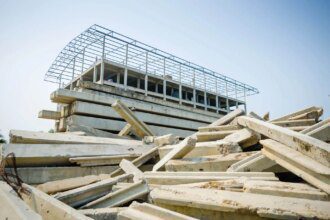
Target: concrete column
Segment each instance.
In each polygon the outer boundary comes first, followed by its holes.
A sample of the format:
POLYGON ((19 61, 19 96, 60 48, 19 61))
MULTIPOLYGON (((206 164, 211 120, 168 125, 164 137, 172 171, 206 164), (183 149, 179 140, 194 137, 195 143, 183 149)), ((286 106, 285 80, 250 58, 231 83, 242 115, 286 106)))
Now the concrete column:
POLYGON ((145 94, 147 97, 148 93, 148 52, 146 52, 146 62, 145 77, 145 94))
POLYGON ((166 63, 166 59, 164 57, 164 61, 163 74, 163 99, 166 100, 166 77, 165 79, 166 75, 166 66, 165 68, 166 63))
POLYGON ((95 83, 97 80, 97 73, 98 75, 97 70, 97 66, 95 63, 93 70, 93 82, 95 83))
POLYGON ((124 89, 127 90, 127 85, 128 71, 127 67, 128 63, 128 44, 126 45, 126 49, 125 64, 124 79, 124 89))
POLYGON ((103 84, 104 80, 104 73, 105 69, 104 64, 104 60, 102 57, 101 63, 100 78, 100 84, 103 84))
POLYGON ((182 86, 181 71, 181 65, 180 63, 179 70, 179 103, 182 104, 182 86))
POLYGON ((74 56, 73 60, 73 64, 72 77, 70 86, 70 90, 73 90, 73 82, 75 71, 75 63, 76 59, 74 56))
POLYGON ((195 81, 195 68, 193 71, 193 103, 195 109, 196 107, 196 96, 195 81))

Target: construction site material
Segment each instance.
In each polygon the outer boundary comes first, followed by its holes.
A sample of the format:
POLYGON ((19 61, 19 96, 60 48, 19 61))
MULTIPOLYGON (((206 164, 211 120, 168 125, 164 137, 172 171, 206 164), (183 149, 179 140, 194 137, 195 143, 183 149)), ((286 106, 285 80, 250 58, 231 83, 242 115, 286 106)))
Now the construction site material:
POLYGON ((120 163, 119 165, 123 171, 127 174, 131 174, 135 177, 133 177, 133 182, 138 182, 143 179, 143 172, 133 165, 130 161, 123 159, 120 163))
POLYGON ((125 207, 116 207, 112 208, 106 208, 92 209, 88 209, 78 210, 80 213, 85 215, 95 220, 118 220, 117 216, 119 212, 124 210, 128 208, 125 207))
POLYGON ((213 126, 199 127, 198 130, 200 132, 209 132, 222 131, 226 131, 231 130, 231 131, 240 129, 240 127, 236 125, 221 125, 219 126, 213 126))
POLYGON ((90 220, 92 219, 80 213, 76 210, 54 198, 33 187, 26 184, 22 185, 30 192, 27 194, 22 193, 21 195, 26 204, 33 210, 39 214, 43 219, 60 219, 67 220, 65 219, 72 220, 90 220))
POLYGON ((113 178, 108 178, 101 181, 84 186, 63 192, 55 195, 55 198, 71 206, 72 207, 79 207, 88 203, 94 200, 106 195, 111 192, 112 188, 112 186, 116 184, 120 181, 126 181, 131 178, 132 178, 132 175, 128 174, 124 174, 113 178))
POLYGON ((315 119, 302 119, 298 120, 293 120, 279 121, 275 121, 271 123, 282 127, 288 127, 305 126, 310 126, 316 124, 315 119))
POLYGON ((305 134, 310 136, 328 143, 330 142, 330 122, 328 123, 323 125, 305 134))
POLYGON ((230 130, 227 130, 225 131, 206 132, 198 132, 196 133, 197 141, 199 142, 214 141, 225 138, 227 136, 235 132, 235 129, 234 131, 230 130))
POLYGON ((260 134, 257 133, 249 129, 247 129, 245 128, 232 133, 224 138, 223 140, 229 142, 233 142, 237 143, 243 148, 249 147, 258 143, 258 142, 261 138, 260 134))
POLYGON ((40 215, 34 212, 25 202, 21 200, 17 194, 7 183, 0 181, 0 202, 1 206, 0 213, 0 219, 4 219, 8 220, 12 219, 31 220, 31 219, 36 220, 40 220, 42 219, 40 215))
POLYGON ((114 192, 106 195, 83 206, 82 208, 96 208, 113 207, 122 205, 135 199, 141 198, 142 197, 149 193, 149 188, 146 182, 144 180, 136 183, 126 188, 121 189, 114 192))
POLYGON ((175 186, 156 188, 150 192, 150 197, 153 203, 153 204, 191 216, 200 219, 245 219, 276 218, 282 219, 295 218, 312 218, 327 219, 330 215, 329 202, 296 198, 283 197, 277 196, 248 193, 235 192, 211 189, 188 188, 175 186))
POLYGON ((260 120, 265 121, 264 118, 255 113, 256 112, 251 111, 248 115, 250 117, 260 120))
MULTIPOLYGON (((186 158, 191 158, 203 156, 214 155, 224 154, 242 152, 241 148, 237 143, 224 141, 223 140, 219 140, 217 141, 196 143, 195 147, 183 157, 186 158)), ((160 158, 162 158, 172 150, 175 148, 172 146, 165 146, 158 149, 160 158)))
MULTIPOLYGON (((311 107, 310 107, 294 112, 284 116, 280 117, 276 119, 271 120, 271 122, 282 121, 292 119, 290 120, 294 120, 295 117, 300 116, 307 113, 315 111, 317 111, 319 112, 319 116, 321 116, 323 112, 322 108, 317 107, 313 106, 311 107)), ((298 119, 301 119, 301 117, 298 117, 298 119)))
POLYGON ((306 134, 319 128, 327 124, 330 124, 330 118, 326 119, 317 123, 314 125, 310 126, 307 128, 301 131, 301 132, 299 133, 306 134))
POLYGON ((270 112, 266 112, 263 116, 263 118, 265 121, 269 121, 270 117, 270 112))
POLYGON ((155 164, 152 170, 155 171, 156 171, 163 167, 169 160, 174 159, 178 159, 183 157, 195 147, 197 140, 197 139, 195 136, 191 137, 193 136, 189 137, 188 137, 178 144, 174 145, 172 150, 168 153, 162 158, 161 158, 159 162, 155 164))
POLYGON ((155 145, 160 147, 166 145, 172 145, 176 144, 179 140, 180 139, 176 136, 172 134, 168 134, 166 135, 155 137, 153 142, 155 145))
POLYGON ((298 183, 293 183, 274 181, 260 181, 248 180, 244 182, 244 186, 243 188, 244 192, 261 194, 279 196, 288 197, 292 197, 308 199, 315 200, 321 200, 328 201, 329 197, 327 193, 323 192, 320 190, 310 186, 308 184, 298 183))
POLYGON ((49 119, 55 120, 59 120, 61 117, 61 112, 48 110, 41 110, 40 112, 39 110, 38 117, 38 118, 49 119))
POLYGON ((68 160, 72 163, 76 163, 80 165, 81 166, 95 166, 112 165, 116 165, 120 163, 123 159, 130 160, 134 160, 139 156, 141 155, 133 154, 125 154, 127 155, 109 156, 102 156, 92 157, 94 156, 88 157, 79 157, 71 158, 68 160))
POLYGON ((86 136, 92 136, 99 137, 112 138, 127 139, 127 137, 123 137, 112 133, 101 130, 86 126, 80 125, 69 125, 71 126, 67 126, 66 129, 67 132, 73 132, 80 131, 85 132, 86 136))
POLYGON ((48 194, 53 194, 59 192, 65 191, 83 186, 96 182, 97 182, 110 177, 110 175, 105 174, 102 174, 98 175, 92 175, 80 177, 64 179, 45 183, 38 185, 37 188, 38 189, 48 194))
MULTIPOLYGON (((134 147, 129 143, 125 146, 126 145, 110 144, 105 145, 103 144, 4 144, 0 145, 0 155, 3 157, 7 155, 12 152, 16 153, 15 154, 16 160, 16 164, 20 167, 29 166, 27 167, 36 166, 44 166, 48 165, 52 166, 57 165, 72 165, 69 158, 89 157, 110 156, 135 155, 133 156, 140 155, 149 151, 154 146, 150 145, 143 145, 134 147)), ((10 163, 7 165, 11 165, 10 163)))
POLYGON ((209 127, 211 127, 223 125, 229 124, 232 120, 238 116, 243 115, 245 113, 244 110, 238 108, 233 111, 229 113, 217 120, 210 124, 209 127))
POLYGON ((165 166, 166 167, 166 171, 176 171, 178 172, 183 171, 198 172, 203 171, 208 172, 225 171, 234 163, 240 161, 245 158, 251 155, 255 154, 255 152, 242 152, 240 153, 233 153, 225 155, 216 155, 206 156, 194 158, 188 158, 172 160, 168 161, 165 166))
POLYGON ((262 150, 263 155, 269 158, 293 173, 302 178, 307 182, 314 186, 323 190, 329 194, 330 192, 330 168, 324 165, 317 160, 315 160, 305 155, 300 152, 289 147, 276 141, 269 139, 260 141, 264 148, 262 150))
POLYGON ((244 116, 240 116, 238 119, 238 123, 243 126, 247 127, 254 131, 259 133, 288 146, 300 152, 329 167, 330 167, 330 145, 324 142, 309 136, 296 132, 262 121, 244 116))
POLYGON ((267 172, 211 172, 161 172, 144 172, 144 177, 148 182, 148 184, 171 185, 183 184, 192 183, 223 180, 242 178, 240 177, 245 177, 249 179, 262 180, 269 180, 271 181, 279 179, 273 173, 267 172))
POLYGON ((133 202, 128 208, 118 213, 118 220, 147 220, 145 219, 152 220, 170 220, 168 219, 175 220, 196 220, 196 219, 179 213, 150 204, 146 203, 141 203, 133 202))
POLYGON ((118 134, 118 136, 119 136, 123 137, 121 136, 126 136, 130 134, 132 130, 132 124, 131 126, 128 122, 120 131, 118 134))
POLYGON ((117 100, 112 104, 112 108, 115 109, 118 114, 128 123, 132 126, 132 129, 136 135, 142 138, 145 136, 154 136, 153 132, 150 129, 144 122, 139 120, 129 108, 123 103, 119 100, 117 100))
POLYGON ((72 144, 76 143, 83 144, 111 144, 137 146, 143 145, 141 141, 133 140, 127 140, 112 138, 105 138, 89 136, 81 136, 64 134, 56 133, 34 132, 30 131, 16 130, 10 130, 10 143, 19 143, 42 144, 47 144, 45 143, 53 144, 57 144, 61 143, 66 144, 72 144))

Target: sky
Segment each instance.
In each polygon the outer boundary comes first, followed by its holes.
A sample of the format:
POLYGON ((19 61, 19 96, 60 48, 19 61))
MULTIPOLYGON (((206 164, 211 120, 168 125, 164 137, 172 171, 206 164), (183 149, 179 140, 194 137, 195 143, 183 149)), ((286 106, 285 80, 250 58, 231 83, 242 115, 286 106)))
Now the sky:
POLYGON ((58 85, 43 81, 44 75, 53 61, 61 50, 72 39, 93 24, 98 24, 145 43, 258 88, 261 93, 247 98, 247 109, 261 115, 270 110, 270 117, 274 118, 310 106, 320 106, 324 108, 324 118, 330 117, 330 1, 290 0, 232 0, 228 1, 214 0, 162 0, 91 1, 76 0, 34 1, 0 0, 0 132, 7 136, 10 129, 19 129, 37 131, 48 131, 53 127, 54 121, 37 118, 38 112, 43 109, 56 110, 56 104, 50 102, 50 93, 57 89, 58 85))

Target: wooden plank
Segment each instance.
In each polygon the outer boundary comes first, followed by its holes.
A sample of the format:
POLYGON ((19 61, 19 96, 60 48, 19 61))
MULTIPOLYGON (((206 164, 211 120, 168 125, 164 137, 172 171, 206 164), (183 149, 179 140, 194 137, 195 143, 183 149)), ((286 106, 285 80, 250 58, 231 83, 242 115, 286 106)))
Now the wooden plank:
POLYGON ((38 117, 38 118, 49 119, 55 120, 59 120, 61 117, 61 113, 57 111, 45 110, 41 110, 40 112, 39 110, 38 117))
POLYGON ((238 118, 238 123, 243 126, 248 128, 279 142, 288 146, 294 149, 327 166, 330 167, 330 145, 324 142, 309 136, 296 132, 292 131, 288 129, 277 126, 270 123, 243 116, 238 118))
POLYGON ((141 138, 142 138, 145 136, 154 136, 154 134, 152 130, 142 121, 138 119, 135 115, 124 103, 119 100, 117 100, 112 104, 112 108, 128 123, 132 126, 132 130, 134 130, 134 133, 141 138))
POLYGON ((329 202, 295 198, 284 198, 279 196, 265 195, 249 193, 234 192, 214 189, 206 189, 192 188, 173 186, 165 186, 151 191, 150 196, 153 203, 158 206, 179 212, 183 214, 187 214, 198 219, 256 219, 267 218, 290 219, 306 218, 307 219, 313 218, 326 219, 330 216, 329 202))
POLYGON ((92 219, 86 216, 85 216, 69 206, 65 204, 35 188, 26 184, 23 184, 23 188, 24 187, 29 190, 30 194, 25 194, 23 193, 21 194, 23 199, 28 205, 29 207, 42 216, 43 219, 58 219, 67 220, 65 219, 72 220, 88 220, 92 219))
POLYGON ((260 141, 264 148, 262 150, 263 155, 264 155, 298 176, 302 178, 307 182, 321 189, 329 194, 330 192, 330 168, 320 163, 319 161, 311 159, 311 158, 291 148, 271 139, 269 139, 260 141))
POLYGON ((218 116, 217 114, 196 109, 190 108, 186 109, 185 106, 180 105, 176 105, 176 108, 162 105, 158 104, 150 103, 140 100, 135 100, 115 95, 107 95, 97 92, 81 92, 64 89, 59 89, 51 94, 51 99, 53 102, 70 104, 76 100, 108 105, 110 106, 115 100, 120 99, 126 103, 130 107, 134 107, 139 110, 149 112, 153 112, 158 114, 171 116, 173 117, 190 119, 203 122, 209 122, 215 120, 218 116))
POLYGON ((90 143, 99 144, 111 144, 137 146, 141 146, 143 142, 135 140, 131 140, 112 138, 105 138, 89 136, 82 136, 72 135, 57 133, 52 133, 38 132, 18 130, 11 130, 9 136, 10 134, 10 143, 21 143, 44 144, 58 144, 56 143, 71 144, 77 143, 84 144, 92 144, 90 143))
POLYGON ((197 219, 166 209, 150 204, 146 203, 142 203, 142 204, 135 202, 133 202, 129 207, 129 208, 122 211, 118 213, 118 220, 147 220, 145 219, 152 220, 197 220, 197 219))
POLYGON ((149 193, 149 188, 146 182, 144 181, 140 181, 126 188, 124 188, 108 194, 83 206, 82 208, 95 208, 114 207, 119 206, 131 201, 142 197, 149 193))
POLYGON ((217 120, 210 124, 209 126, 211 127, 216 126, 225 125, 229 123, 233 120, 238 116, 243 115, 245 113, 244 110, 238 108, 217 120))
POLYGON ((166 171, 183 171, 198 172, 202 172, 207 171, 205 172, 225 171, 227 170, 229 166, 251 155, 251 154, 255 154, 255 152, 242 152, 240 153, 233 153, 225 155, 218 155, 206 156, 194 158, 190 158, 171 160, 165 165, 166 169, 166 171))
POLYGON ((55 198, 64 203, 76 208, 84 205, 103 196, 104 196, 111 192, 113 186, 116 184, 121 181, 126 181, 132 178, 132 175, 125 174, 114 178, 108 178, 101 181, 84 186, 74 189, 59 193, 55 195, 55 198))
MULTIPOLYGON (((3 157, 12 152, 15 153, 17 167, 21 167, 25 166, 29 167, 34 166, 54 166, 73 165, 69 160, 70 158, 81 157, 89 157, 96 156, 94 157, 105 156, 120 156, 129 154, 130 155, 140 155, 147 152, 154 147, 151 145, 143 145, 134 147, 129 144, 125 145, 111 144, 45 144, 2 144, 0 147, 0 151, 3 157)), ((7 165, 11 165, 10 163, 7 165)))
POLYGON ((79 157, 71 158, 68 160, 72 163, 76 163, 80 165, 81 166, 96 166, 113 165, 117 165, 124 159, 129 160, 133 160, 140 156, 139 154, 127 154, 123 155, 106 156, 86 157, 79 157))
POLYGON ((0 202, 1 206, 0 215, 0 219, 7 220, 13 219, 28 220, 42 220, 41 216, 33 211, 25 202, 21 200, 17 194, 7 183, 0 181, 0 202))
POLYGON ((195 137, 188 137, 178 144, 174 145, 172 150, 157 163, 154 165, 153 170, 154 171, 156 171, 163 167, 169 160, 174 159, 182 158, 184 156, 194 148, 196 144, 197 140, 197 138, 195 137))

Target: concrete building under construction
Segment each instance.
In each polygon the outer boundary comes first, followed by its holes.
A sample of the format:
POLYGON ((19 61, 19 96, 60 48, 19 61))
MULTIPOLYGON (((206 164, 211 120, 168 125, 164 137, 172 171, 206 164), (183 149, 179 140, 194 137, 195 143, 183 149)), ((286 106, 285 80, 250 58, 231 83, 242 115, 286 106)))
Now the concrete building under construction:
POLYGON ((111 105, 112 100, 121 99, 137 112, 138 116, 149 124, 155 126, 156 134, 163 134, 174 129, 184 136, 194 131, 196 127, 205 125, 211 122, 220 115, 224 115, 238 107, 246 109, 246 97, 258 93, 258 89, 180 58, 105 28, 98 25, 93 25, 75 38, 61 51, 45 75, 45 80, 59 84, 59 89, 53 93, 51 97, 52 101, 59 103, 66 115, 62 115, 58 123, 60 131, 67 131, 71 125, 84 125, 103 130, 119 132, 125 125, 116 114, 101 108, 107 105, 111 105), (87 98, 83 94, 95 95, 110 98, 109 103, 102 102, 87 98), (96 109, 101 109, 98 115, 96 109), (198 123, 192 125, 192 121, 198 123), (93 116, 95 120, 91 123, 93 116), (80 111, 76 110, 80 107, 80 111))

